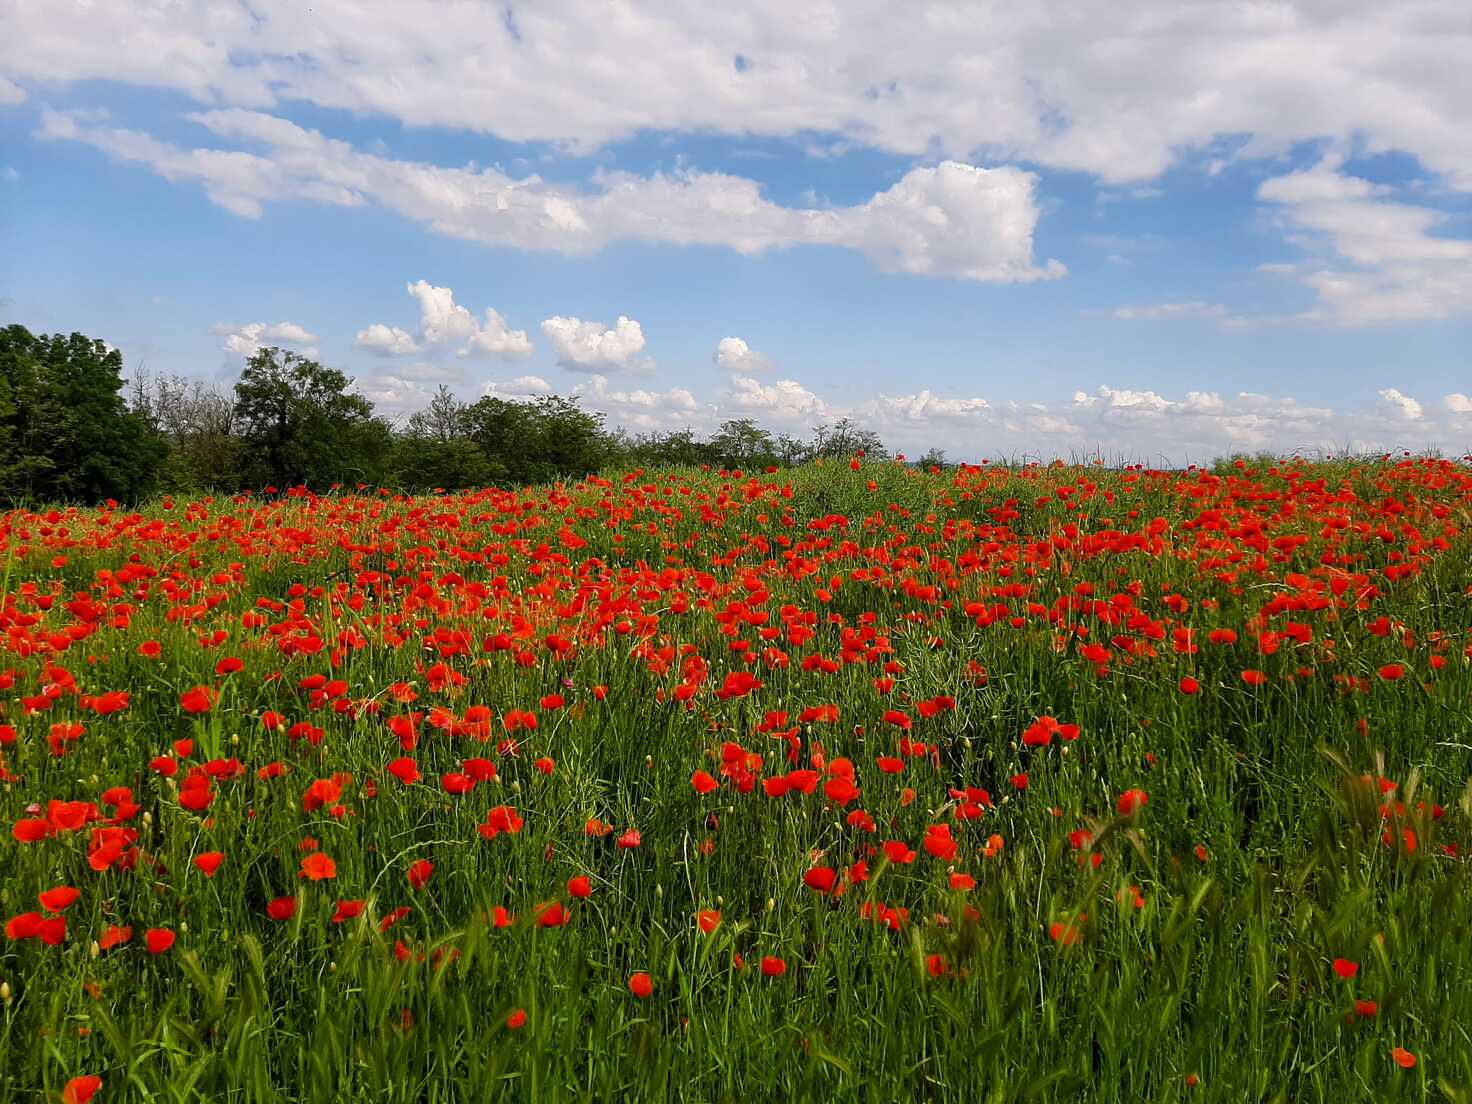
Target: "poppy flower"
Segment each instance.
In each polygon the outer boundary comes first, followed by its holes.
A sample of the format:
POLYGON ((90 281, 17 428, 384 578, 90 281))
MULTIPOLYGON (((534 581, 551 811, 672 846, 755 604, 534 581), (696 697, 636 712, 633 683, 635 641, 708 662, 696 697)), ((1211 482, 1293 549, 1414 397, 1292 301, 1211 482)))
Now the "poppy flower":
POLYGON ((165 928, 149 928, 145 934, 145 943, 150 954, 159 955, 170 949, 176 941, 176 935, 172 930, 165 928))
POLYGON ((778 977, 784 975, 787 970, 787 964, 783 958, 764 954, 760 961, 760 970, 763 975, 769 977, 778 977))
POLYGON ((1359 963, 1341 958, 1335 958, 1332 964, 1332 968, 1335 974, 1344 979, 1353 979, 1359 971, 1359 963))
POLYGON ((1141 789, 1128 789, 1120 797, 1117 804, 1117 809, 1120 816, 1133 816, 1148 804, 1148 795, 1141 789))
POLYGON ((527 1014, 525 1010, 518 1008, 509 1013, 506 1019, 506 1026, 508 1030, 518 1030, 527 1022, 527 1014))
POLYGON ((618 837, 616 842, 616 846, 621 849, 635 849, 639 847, 642 841, 641 833, 637 830, 632 828, 627 830, 618 837))
POLYGON ((708 935, 713 933, 719 925, 721 920, 721 913, 717 910, 700 910, 696 915, 697 926, 703 933, 708 935))
POLYGON ((433 865, 429 860, 420 859, 410 864, 406 875, 409 886, 414 890, 422 890, 427 884, 434 869, 433 865))
POLYGON ((313 852, 302 859, 299 877, 312 881, 318 881, 334 878, 336 873, 336 865, 334 860, 320 852, 313 852))
POLYGON ((295 915, 298 905, 298 899, 294 896, 287 896, 274 899, 268 903, 266 911, 270 919, 277 922, 289 920, 295 915))
POLYGON ((1178 687, 1181 693, 1188 695, 1195 695, 1200 689, 1200 682, 1192 676, 1186 675, 1179 680, 1178 687))
POLYGON ((95 1075, 84 1075, 68 1080, 63 1088, 61 1096, 62 1104, 88 1104, 103 1084, 102 1077, 95 1075))
POLYGON ((127 943, 132 939, 133 929, 128 926, 109 925, 102 933, 98 940, 99 949, 103 952, 127 943))
POLYGON ((387 764, 386 770, 403 784, 408 785, 420 780, 422 776, 415 761, 408 757, 400 757, 387 764))
POLYGON ((223 860, 223 853, 218 851, 202 852, 194 858, 193 863, 207 878, 212 878, 217 871, 223 860))
POLYGON ((1402 1068, 1407 1070, 1413 1068, 1417 1063, 1417 1058, 1413 1053, 1400 1046, 1397 1046, 1390 1051, 1390 1056, 1395 1063, 1402 1068))
POLYGON ((803 873, 803 883, 818 893, 825 895, 831 893, 836 883, 837 875, 835 870, 825 867, 813 867, 803 873))
POLYGON ((567 890, 570 896, 579 899, 585 899, 591 896, 592 890, 590 878, 585 875, 579 875, 567 880, 567 890))
POLYGON ((537 915, 537 921, 540 926, 546 928, 564 926, 570 919, 570 915, 561 902, 551 902, 541 907, 537 915))
POLYGON ((74 888, 66 886, 60 886, 44 891, 38 894, 38 900, 44 910, 53 913, 60 913, 77 900, 80 895, 79 891, 74 888))
POLYGON ((181 708, 186 712, 192 714, 199 714, 208 712, 213 706, 216 696, 215 692, 208 687, 202 686, 197 686, 184 692, 180 697, 181 708))
POLYGON ((631 994, 640 999, 648 998, 653 992, 653 984, 649 974, 642 972, 637 972, 631 975, 628 984, 631 994))
POLYGON ((340 924, 358 917, 363 913, 366 904, 361 900, 341 900, 337 901, 335 913, 331 918, 331 923, 340 924))
POLYGON ((691 785, 697 794, 704 796, 718 788, 719 784, 715 778, 704 770, 696 770, 692 776, 691 785))

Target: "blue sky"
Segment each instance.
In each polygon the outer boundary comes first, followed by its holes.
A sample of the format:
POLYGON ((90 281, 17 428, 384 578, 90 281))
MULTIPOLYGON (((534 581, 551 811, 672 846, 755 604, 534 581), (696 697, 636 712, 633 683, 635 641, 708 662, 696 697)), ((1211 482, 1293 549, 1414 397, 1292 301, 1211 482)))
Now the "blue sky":
POLYGON ((1472 52, 1472 16, 1462 4, 1370 7, 1327 20, 1285 4, 1275 20, 1238 19, 1237 7, 1128 4, 1097 29, 1041 4, 1031 22, 938 3, 909 18, 831 12, 806 24, 758 1, 704 24, 679 7, 620 8, 600 27, 578 5, 396 4, 372 35, 331 4, 309 21, 289 4, 95 4, 20 2, 0 63, 0 314, 39 330, 82 330, 122 348, 128 368, 201 377, 226 388, 259 343, 307 349, 350 374, 388 417, 405 417, 443 382, 461 395, 571 393, 636 432, 747 417, 796 434, 849 414, 911 452, 935 443, 954 457, 1085 452, 1194 459, 1238 449, 1472 448, 1472 94, 1455 60, 1472 52))

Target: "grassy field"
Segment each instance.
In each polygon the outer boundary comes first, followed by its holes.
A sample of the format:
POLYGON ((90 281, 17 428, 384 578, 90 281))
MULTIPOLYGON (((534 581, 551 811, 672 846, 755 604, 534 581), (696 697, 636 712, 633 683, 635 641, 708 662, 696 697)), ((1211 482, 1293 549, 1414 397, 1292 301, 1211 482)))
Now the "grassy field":
POLYGON ((645 471, 553 487, 409 498, 371 491, 0 514, 0 999, 0 1100, 126 1101, 425 1100, 1472 1101, 1472 469, 1449 461, 1241 463, 1179 473, 1060 466, 931 472, 867 461, 764 473, 645 471))

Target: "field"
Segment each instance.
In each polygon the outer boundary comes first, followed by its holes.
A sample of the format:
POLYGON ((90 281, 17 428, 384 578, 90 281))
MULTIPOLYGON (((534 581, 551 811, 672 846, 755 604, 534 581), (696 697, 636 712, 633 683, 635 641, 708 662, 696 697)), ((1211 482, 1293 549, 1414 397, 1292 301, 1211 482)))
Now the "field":
POLYGON ((1243 461, 1183 473, 1061 465, 930 470, 867 460, 750 474, 654 469, 529 490, 407 497, 371 489, 154 503, 144 508, 44 508, 0 514, 0 999, 0 1099, 92 1101, 435 1100, 1472 1101, 1472 468, 1447 460, 1243 461))

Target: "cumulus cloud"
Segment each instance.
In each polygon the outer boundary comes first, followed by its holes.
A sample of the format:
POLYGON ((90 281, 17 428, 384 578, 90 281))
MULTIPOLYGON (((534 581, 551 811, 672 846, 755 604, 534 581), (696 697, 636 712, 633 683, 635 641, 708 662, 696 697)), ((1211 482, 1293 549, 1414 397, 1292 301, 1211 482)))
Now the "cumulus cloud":
POLYGON ((606 376, 596 374, 573 389, 573 395, 583 401, 585 406, 605 412, 617 424, 627 428, 642 430, 659 430, 676 426, 708 429, 711 423, 710 409, 698 401, 689 389, 677 387, 662 391, 647 389, 618 389, 611 387, 606 376))
POLYGON ((1462 393, 1450 393, 1442 400, 1444 408, 1449 412, 1455 414, 1472 414, 1472 397, 1462 393))
MULTIPOLYGON (((213 202, 242 217, 260 218, 266 202, 292 199, 337 206, 377 205, 427 225, 433 232, 495 246, 572 253, 588 253, 620 240, 724 246, 748 255, 796 245, 823 245, 857 250, 883 271, 988 282, 1023 282, 1060 277, 1067 271, 1060 262, 1034 263, 1033 236, 1040 212, 1034 197, 1036 175, 1014 167, 981 168, 953 161, 911 170, 892 187, 853 207, 791 208, 767 200, 756 181, 728 174, 682 170, 645 176, 600 171, 588 191, 548 184, 535 175, 516 179, 490 168, 452 168, 380 157, 272 115, 237 109, 198 112, 189 117, 219 137, 264 147, 265 152, 176 146, 140 132, 101 125, 79 115, 46 108, 36 137, 82 142, 122 161, 145 165, 168 180, 197 182, 213 202)), ((463 326, 446 307, 443 324, 463 326)))
POLYGON ((398 327, 391 327, 382 323, 374 323, 357 333, 353 346, 384 356, 410 355, 418 351, 418 346, 412 334, 398 327))
POLYGON ((738 337, 725 337, 720 340, 713 354, 713 361, 719 369, 737 374, 748 374, 752 372, 765 372, 774 368, 770 358, 750 347, 746 341, 738 337))
POLYGON ((320 338, 296 323, 285 321, 274 324, 256 322, 240 325, 218 323, 211 327, 211 332, 225 336, 223 348, 227 355, 248 359, 260 349, 269 345, 292 345, 305 356, 316 356, 318 351, 314 345, 320 338))
POLYGON ((483 319, 477 319, 467 308, 455 303, 452 288, 435 286, 422 279, 406 285, 408 293, 420 304, 420 331, 425 341, 435 345, 464 342, 456 354, 461 357, 481 355, 507 360, 521 359, 531 355, 535 349, 526 331, 511 329, 503 316, 493 308, 487 308, 483 319))
POLYGON ((600 322, 582 320, 575 317, 554 316, 541 322, 541 330, 551 343, 557 355, 558 363, 569 370, 589 372, 653 368, 653 361, 639 356, 645 346, 645 339, 640 322, 620 315, 613 327, 608 327, 600 322))
POLYGON ((1395 388, 1387 388, 1378 392, 1381 399, 1397 416, 1406 420, 1416 420, 1422 418, 1423 408, 1419 401, 1404 394, 1395 388))
POLYGON ((523 375, 507 381, 489 381, 484 385, 483 394, 496 397, 517 398, 528 397, 553 393, 553 389, 550 383, 542 377, 534 375, 523 375))
POLYGON ((744 416, 769 421, 783 427, 814 419, 823 420, 834 416, 830 407, 817 395, 794 379, 779 379, 768 384, 754 378, 737 376, 731 380, 730 389, 724 397, 724 403, 744 416))

